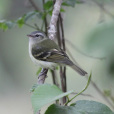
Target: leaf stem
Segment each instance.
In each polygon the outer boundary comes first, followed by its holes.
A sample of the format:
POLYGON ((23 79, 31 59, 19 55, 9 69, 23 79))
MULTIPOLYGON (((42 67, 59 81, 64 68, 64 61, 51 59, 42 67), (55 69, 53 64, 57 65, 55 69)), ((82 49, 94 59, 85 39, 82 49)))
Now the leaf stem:
POLYGON ((26 23, 23 24, 25 25, 36 30, 37 30, 37 28, 33 26, 26 23))
POLYGON ((68 104, 69 103, 79 95, 87 89, 90 83, 91 79, 91 77, 92 73, 91 73, 88 79, 87 85, 86 86, 82 91, 77 94, 72 98, 67 101, 64 105, 67 106, 68 104))

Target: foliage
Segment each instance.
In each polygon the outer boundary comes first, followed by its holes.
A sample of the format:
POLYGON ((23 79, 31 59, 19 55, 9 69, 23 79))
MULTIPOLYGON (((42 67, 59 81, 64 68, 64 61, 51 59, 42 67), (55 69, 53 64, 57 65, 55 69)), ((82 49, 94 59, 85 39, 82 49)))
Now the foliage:
POLYGON ((59 99, 67 95, 68 95, 74 91, 71 91, 64 93, 56 86, 54 85, 45 84, 37 86, 32 94, 31 98, 32 102, 33 110, 34 108, 34 113, 37 114, 35 113, 39 111, 37 110, 40 110, 42 106, 43 106, 54 101, 59 99))
POLYGON ((62 5, 67 6, 69 6, 74 7, 76 3, 76 0, 64 0, 62 4, 62 5))
POLYGON ((22 27, 25 23, 26 25, 26 22, 36 17, 41 18, 39 19, 43 18, 43 16, 41 12, 35 11, 30 11, 32 12, 28 12, 28 13, 23 15, 23 16, 18 18, 18 19, 14 21, 10 21, 2 20, 0 22, 0 28, 4 30, 11 29, 13 26, 14 28, 16 24, 18 27, 22 27))
POLYGON ((85 113, 90 114, 114 114, 110 109, 110 108, 103 104, 95 101, 81 100, 77 101, 76 103, 72 104, 69 106, 62 106, 55 104, 53 104, 49 107, 48 108, 46 112, 44 113, 47 114, 52 114, 50 113, 55 114, 87 114, 85 113))
MULTIPOLYGON (((63 93, 57 86, 48 84, 38 85, 39 84, 34 84, 30 91, 32 95, 31 94, 31 99, 34 112, 34 114, 35 114, 45 105, 51 103, 64 97, 65 96, 67 96, 67 102, 62 106, 57 104, 53 104, 49 106, 45 113, 46 114, 52 114, 50 113, 57 114, 82 114, 86 113, 93 114, 99 113, 100 114, 114 114, 107 106, 101 103, 93 101, 83 100, 77 101, 77 102, 72 104, 69 106, 67 105, 71 103, 71 101, 87 89, 90 83, 92 74, 90 74, 87 84, 83 90, 70 99, 69 96, 73 91, 73 90, 63 93)), ((32 11, 25 14, 21 17, 20 17, 16 20, 9 21, 5 20, 1 20, 0 23, 0 28, 5 31, 5 30, 10 29, 13 27, 17 26, 20 28, 24 26, 22 25, 26 25, 33 28, 38 29, 36 26, 32 26, 28 24, 28 21, 37 17, 42 20, 43 24, 47 15, 51 16, 52 14, 53 8, 53 4, 54 4, 52 0, 47 0, 43 5, 44 11, 32 11)), ((91 34, 88 38, 88 40, 87 45, 89 51, 89 49, 92 50, 101 48, 105 50, 106 50, 113 47, 114 45, 113 30, 114 32, 114 22, 112 25, 112 22, 109 26, 105 25, 103 25, 100 27, 99 27, 93 32, 91 34)), ((78 0, 63 0, 62 6, 60 10, 60 12, 65 12, 64 7, 75 7, 76 4, 84 3, 82 1, 78 0)), ((109 91, 104 91, 105 95, 112 98, 114 102, 114 98, 111 96, 111 92, 109 91)), ((36 74, 38 75, 41 71, 41 68, 39 68, 36 74)), ((101 3, 100 1, 99 3, 101 3)), ((58 70, 58 67, 57 68, 58 70)))
POLYGON ((36 75, 39 75, 40 71, 41 73, 42 68, 39 68, 37 72, 36 71, 36 75))
MULTIPOLYGON (((5 20, 1 20, 0 23, 0 29, 4 30, 4 31, 8 29, 12 29, 11 28, 16 26, 17 25, 19 27, 21 27, 25 24, 26 25, 28 21, 37 17, 40 19, 45 20, 43 19, 47 16, 46 15, 50 14, 48 15, 52 15, 53 7, 53 1, 47 1, 44 5, 45 12, 39 11, 31 11, 25 14, 21 17, 20 17, 16 20, 9 21, 5 20)), ((76 3, 76 0, 64 0, 62 4, 64 6, 69 6, 74 7, 76 3)), ((65 11, 62 7, 60 11, 62 12, 66 12, 65 11)))
POLYGON ((0 28, 4 30, 11 29, 14 25, 15 27, 15 22, 11 21, 1 20, 0 23, 0 28))
POLYGON ((101 113, 102 111, 102 114, 108 113, 109 114, 114 114, 107 106, 101 103, 93 101, 83 100, 77 101, 77 102, 70 105, 71 106, 66 106, 66 105, 66 104, 70 103, 73 99, 79 95, 84 91, 86 90, 90 82, 91 78, 91 74, 90 74, 86 87, 83 89, 85 90, 83 90, 73 97, 74 98, 69 99, 69 94, 70 94, 74 91, 70 91, 63 93, 57 86, 53 85, 47 84, 40 85, 36 84, 32 87, 31 92, 33 92, 31 97, 32 105, 34 110, 34 114, 35 114, 45 105, 51 103, 56 100, 58 100, 63 97, 66 96, 67 96, 68 100, 69 101, 65 104, 65 106, 61 106, 56 104, 53 104, 49 106, 45 113, 46 114, 51 114, 49 113, 58 114, 79 114, 77 113, 82 114, 85 112, 88 113, 101 113))
POLYGON ((79 95, 85 91, 88 87, 90 83, 91 79, 92 73, 91 73, 88 79, 87 85, 85 87, 82 91, 76 94, 73 98, 69 99, 68 100, 65 104, 66 105, 79 95))

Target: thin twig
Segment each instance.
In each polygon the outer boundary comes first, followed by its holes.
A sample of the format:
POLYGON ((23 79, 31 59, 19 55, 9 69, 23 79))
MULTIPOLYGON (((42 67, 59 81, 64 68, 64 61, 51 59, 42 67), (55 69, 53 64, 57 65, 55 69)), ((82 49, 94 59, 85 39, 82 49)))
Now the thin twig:
POLYGON ((64 82, 63 77, 62 66, 60 66, 60 77, 62 90, 64 93, 64 82))
POLYGON ((61 38, 63 46, 63 50, 66 51, 65 44, 65 42, 64 31, 63 24, 63 20, 60 12, 59 16, 61 29, 62 37, 61 38))
POLYGON ((102 97, 113 109, 114 107, 114 106, 104 94, 100 89, 95 83, 95 82, 91 80, 91 83, 93 86, 102 97))
MULTIPOLYGON (((66 92, 66 80, 63 79, 65 79, 63 75, 64 70, 63 69, 61 65, 60 67, 60 73, 61 87, 63 92, 66 92)), ((57 25, 57 38, 59 39, 57 39, 59 47, 62 48, 61 36, 60 31, 60 18, 58 18, 57 25)), ((63 97, 62 101, 63 105, 66 101, 66 97, 63 97)))
POLYGON ((37 24, 36 23, 34 24, 37 30, 40 30, 37 24))
MULTIPOLYGON (((89 94, 80 93, 82 94, 79 95, 90 97, 95 97, 89 94)), ((71 93, 72 94, 78 94, 78 91, 77 93, 75 92, 71 93)))
MULTIPOLYGON (((103 10, 100 8, 100 11, 99 22, 100 23, 104 22, 105 15, 103 14, 105 14, 103 10)), ((101 5, 101 7, 105 7, 104 6, 104 1, 101 5)), ((104 9, 105 8, 103 8, 103 9, 104 9)))
MULTIPOLYGON (((66 92, 66 84, 64 79, 63 70, 62 66, 60 66, 60 74, 61 86, 63 92, 66 92)), ((62 102, 63 104, 66 103, 66 97, 63 97, 62 102)))
MULTIPOLYGON (((47 22, 47 16, 46 14, 44 19, 45 25, 45 30, 47 36, 47 25, 48 27, 47 22)), ((43 6, 43 12, 46 13, 44 8, 45 0, 42 0, 43 6)))
POLYGON ((114 15, 110 13, 107 9, 105 9, 104 5, 103 5, 99 2, 96 0, 91 0, 99 6, 99 8, 103 9, 101 10, 103 11, 108 15, 114 19, 114 15))
POLYGON ((44 18, 45 26, 45 31, 47 35, 47 25, 48 27, 47 21, 47 17, 44 18))
POLYGON ((60 29, 59 20, 58 18, 57 25, 57 38, 58 44, 60 48, 62 47, 61 44, 62 46, 61 42, 60 33, 60 29))
MULTIPOLYGON (((57 39, 59 47, 61 48, 61 44, 60 31, 60 25, 59 20, 58 18, 57 25, 57 39)), ((63 75, 62 66, 60 66, 60 76, 61 86, 63 93, 65 91, 64 88, 64 84, 63 75)), ((65 96, 62 100, 63 105, 64 104, 66 100, 65 96)))
POLYGON ((70 41, 66 39, 66 42, 69 43, 70 46, 74 49, 81 54, 85 56, 93 59, 97 59, 102 60, 107 58, 105 57, 96 57, 89 55, 88 55, 80 50, 77 46, 76 48, 76 45, 75 45, 70 41))
POLYGON ((84 89, 80 92, 70 99, 68 99, 68 101, 63 105, 67 106, 68 104, 69 103, 79 95, 83 93, 88 87, 90 83, 91 79, 91 75, 92 75, 91 73, 88 79, 88 81, 84 89))
POLYGON ((25 25, 36 30, 37 30, 37 28, 33 26, 26 23, 23 24, 25 25))
POLYGON ((36 11, 40 11, 40 10, 33 0, 29 0, 29 1, 36 11))
MULTIPOLYGON (((64 31, 63 24, 63 20, 60 12, 59 17, 60 21, 61 33, 61 43, 62 41, 63 50, 66 51, 65 42, 64 31)), ((63 73, 64 85, 64 92, 68 91, 67 90, 67 86, 66 77, 66 67, 64 65, 63 69, 63 73)))
POLYGON ((57 79, 56 71, 52 70, 51 69, 53 83, 54 84, 58 87, 59 87, 59 86, 58 77, 57 79))
POLYGON ((44 20, 43 19, 41 26, 41 30, 43 31, 44 24, 44 20))

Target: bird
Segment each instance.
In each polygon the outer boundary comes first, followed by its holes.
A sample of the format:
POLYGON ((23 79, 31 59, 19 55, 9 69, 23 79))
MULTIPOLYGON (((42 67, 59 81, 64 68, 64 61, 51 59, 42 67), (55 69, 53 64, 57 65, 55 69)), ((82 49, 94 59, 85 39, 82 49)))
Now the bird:
POLYGON ((59 47, 53 40, 49 39, 49 38, 44 32, 40 31, 34 31, 27 35, 29 38, 29 54, 32 61, 37 65, 43 68, 50 69, 54 70, 58 65, 63 66, 68 66, 75 70, 76 72, 82 76, 86 76, 87 74, 87 72, 82 69, 78 64, 74 64, 70 59, 66 53, 60 48, 59 47))

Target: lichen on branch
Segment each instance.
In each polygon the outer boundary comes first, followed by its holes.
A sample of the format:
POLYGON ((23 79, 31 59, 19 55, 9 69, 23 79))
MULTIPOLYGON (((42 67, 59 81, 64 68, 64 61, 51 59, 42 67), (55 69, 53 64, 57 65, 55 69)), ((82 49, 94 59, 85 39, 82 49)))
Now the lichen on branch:
POLYGON ((55 4, 54 5, 54 9, 53 10, 51 19, 48 31, 48 34, 49 38, 53 40, 55 38, 56 30, 56 26, 58 18, 59 15, 62 2, 62 0, 56 0, 55 4))

